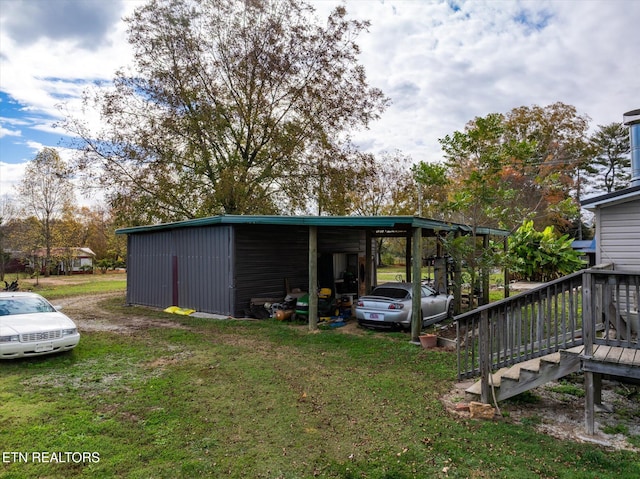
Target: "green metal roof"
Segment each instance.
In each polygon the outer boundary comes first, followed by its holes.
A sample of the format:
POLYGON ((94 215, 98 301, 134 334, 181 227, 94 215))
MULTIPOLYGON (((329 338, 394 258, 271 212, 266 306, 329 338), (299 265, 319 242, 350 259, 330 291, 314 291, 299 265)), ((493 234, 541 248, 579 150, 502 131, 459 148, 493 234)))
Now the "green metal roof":
MULTIPOLYGON (((177 222, 117 229, 116 234, 134 234, 182 228, 207 226, 227 224, 286 225, 298 226, 302 225, 326 227, 348 227, 374 229, 405 229, 415 227, 436 231, 460 231, 464 233, 470 233, 473 229, 466 225, 439 221, 415 216, 287 216, 265 215, 220 215, 177 222)), ((509 236, 509 231, 492 228, 480 227, 475 229, 478 235, 509 236)))

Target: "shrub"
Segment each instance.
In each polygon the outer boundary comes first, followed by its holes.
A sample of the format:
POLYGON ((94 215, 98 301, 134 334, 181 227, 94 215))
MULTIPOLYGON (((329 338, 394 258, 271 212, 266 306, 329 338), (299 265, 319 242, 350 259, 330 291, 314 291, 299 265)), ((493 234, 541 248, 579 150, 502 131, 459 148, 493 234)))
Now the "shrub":
POLYGON ((102 274, 106 274, 106 273, 108 269, 113 267, 114 265, 112 260, 105 258, 96 262, 96 265, 100 270, 102 274))
POLYGON ((531 281, 549 281, 574 272, 582 268, 585 263, 581 260, 578 252, 572 248, 572 239, 567 235, 559 236, 551 225, 540 231, 536 231, 533 225, 533 221, 525 221, 509 239, 508 262, 510 270, 520 279, 531 281))

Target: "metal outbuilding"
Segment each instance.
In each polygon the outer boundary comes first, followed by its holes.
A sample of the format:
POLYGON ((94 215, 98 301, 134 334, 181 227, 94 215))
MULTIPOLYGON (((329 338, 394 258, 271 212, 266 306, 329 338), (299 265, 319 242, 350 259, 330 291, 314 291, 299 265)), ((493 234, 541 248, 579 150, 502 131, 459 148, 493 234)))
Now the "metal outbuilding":
MULTIPOLYGON (((205 312, 235 317, 244 315, 254 297, 282 297, 295 288, 305 291, 316 289, 308 287, 327 281, 343 280, 341 273, 348 271, 355 280, 356 293, 364 293, 370 289, 375 273, 373 258, 376 236, 407 237, 407 281, 413 276, 418 288, 422 263, 421 252, 422 238, 453 232, 457 234, 471 234, 468 226, 412 216, 250 216, 222 215, 179 222, 119 229, 116 233, 128 235, 127 258, 127 303, 163 308, 173 305, 205 312)), ((488 228, 476 228, 476 235, 487 237, 493 235, 507 237, 506 231, 488 228)), ((312 294, 310 308, 312 312, 314 299, 312 294)))

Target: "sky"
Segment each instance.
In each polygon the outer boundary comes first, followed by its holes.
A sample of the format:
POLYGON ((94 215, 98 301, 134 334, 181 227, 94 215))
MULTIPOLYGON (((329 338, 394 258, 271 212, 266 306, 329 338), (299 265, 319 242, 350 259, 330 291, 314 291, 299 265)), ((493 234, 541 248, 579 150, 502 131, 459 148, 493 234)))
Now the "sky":
MULTIPOLYGON (((377 154, 399 150, 415 162, 442 160, 439 139, 463 128, 468 121, 494 113, 505 113, 519 106, 545 106, 559 101, 577 107, 578 113, 591 117, 591 128, 621 121, 623 113, 640 107, 640 0, 495 0, 491 1, 371 0, 310 0, 322 18, 336 6, 345 3, 349 17, 372 22, 368 32, 357 39, 361 49, 360 63, 365 67, 370 85, 380 88, 393 103, 369 129, 352 135, 360 150, 377 154)), ((44 147, 55 147, 65 160, 72 156, 63 146, 64 132, 55 126, 67 111, 78 116, 81 94, 89 85, 108 85, 117 69, 131 64, 123 18, 142 2, 133 0, 0 0, 0 195, 15 195, 15 185, 21 181, 25 165, 44 147)), ((90 204, 95 198, 79 196, 79 203, 90 204)))

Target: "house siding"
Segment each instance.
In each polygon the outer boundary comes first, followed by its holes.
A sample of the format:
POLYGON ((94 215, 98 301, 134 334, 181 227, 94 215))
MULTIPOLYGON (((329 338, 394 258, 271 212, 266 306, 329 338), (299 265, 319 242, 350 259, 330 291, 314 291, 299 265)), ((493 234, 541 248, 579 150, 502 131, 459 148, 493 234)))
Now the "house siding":
POLYGON ((619 204, 601 207, 597 216, 597 225, 598 263, 613 263, 616 270, 640 272, 640 256, 638 252, 640 247, 640 199, 619 204))

